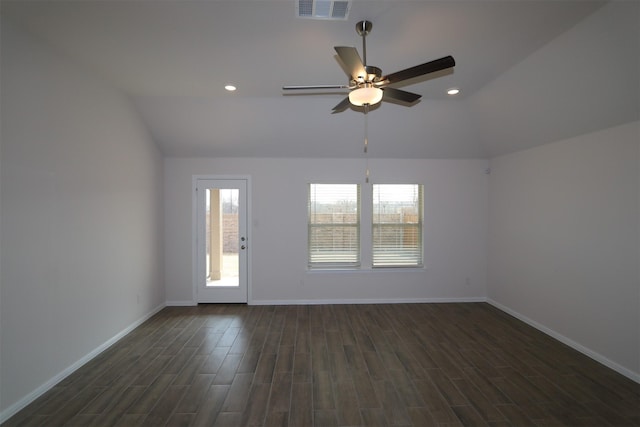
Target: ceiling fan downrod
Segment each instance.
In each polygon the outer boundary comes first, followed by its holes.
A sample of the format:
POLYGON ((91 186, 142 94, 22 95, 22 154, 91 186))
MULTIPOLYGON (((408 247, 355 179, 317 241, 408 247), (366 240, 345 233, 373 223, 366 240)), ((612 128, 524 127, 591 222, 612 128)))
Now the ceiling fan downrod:
POLYGON ((362 38, 362 64, 364 72, 364 75, 358 75, 353 82, 357 87, 371 87, 374 83, 379 84, 382 73, 381 69, 377 67, 367 65, 366 36, 371 32, 372 24, 370 21, 361 21, 356 24, 356 31, 362 38))
POLYGON ((366 44, 366 37, 370 32, 372 28, 372 23, 369 21, 361 21, 356 24, 356 32, 362 37, 363 51, 363 62, 365 66, 367 65, 366 44))

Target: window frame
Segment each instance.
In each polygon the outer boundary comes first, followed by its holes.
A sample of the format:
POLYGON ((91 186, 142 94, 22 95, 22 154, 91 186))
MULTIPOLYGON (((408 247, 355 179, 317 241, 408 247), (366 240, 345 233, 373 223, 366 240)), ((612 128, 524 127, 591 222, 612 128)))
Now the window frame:
MULTIPOLYGON (((361 267, 362 257, 361 228, 362 202, 362 192, 360 183, 332 183, 310 182, 307 186, 307 265, 310 270, 335 269, 356 269, 361 267), (324 223, 319 223, 312 221, 312 187, 316 185, 323 186, 355 186, 356 192, 356 200, 355 204, 356 212, 356 221, 353 223, 334 223, 330 222, 324 223), (327 261, 314 261, 313 247, 315 242, 314 235, 314 230, 337 228, 354 228, 356 237, 352 240, 355 244, 355 259, 352 261, 340 261, 335 259, 327 261)), ((339 213, 346 214, 346 212, 336 212, 339 213)))
POLYGON ((414 183, 410 184, 396 183, 377 183, 371 185, 371 265, 372 269, 390 268, 424 268, 424 241, 423 237, 424 223, 424 185, 414 183), (407 223, 401 222, 376 222, 376 216, 379 215, 376 211, 376 193, 375 186, 417 186, 417 222, 411 222, 407 223), (417 256, 413 257, 414 262, 399 262, 395 263, 385 262, 380 262, 376 263, 376 238, 377 230, 386 228, 389 229, 403 230, 399 233, 404 236, 406 229, 415 229, 414 238, 416 241, 416 250, 417 256))
MULTIPOLYGON (((355 271, 412 270, 421 270, 425 268, 424 257, 425 250, 424 245, 424 184, 400 182, 366 184, 355 182, 332 182, 312 181, 307 183, 307 268, 308 272, 319 271, 355 271), (322 227, 322 224, 312 224, 311 217, 311 189, 313 185, 351 185, 356 187, 357 195, 356 205, 357 209, 357 221, 349 226, 354 228, 356 236, 353 242, 357 244, 354 262, 318 261, 312 261, 312 229, 322 227), (416 262, 402 263, 375 263, 375 232, 376 227, 374 215, 374 186, 386 186, 402 185, 407 186, 418 186, 418 210, 417 223, 402 224, 402 223, 395 224, 396 227, 411 228, 416 230, 412 238, 417 241, 416 248, 418 255, 413 257, 416 262), (370 226, 363 228, 364 223, 370 226)), ((326 223, 326 228, 340 225, 326 223)), ((387 226, 394 226, 394 224, 383 224, 387 226)))

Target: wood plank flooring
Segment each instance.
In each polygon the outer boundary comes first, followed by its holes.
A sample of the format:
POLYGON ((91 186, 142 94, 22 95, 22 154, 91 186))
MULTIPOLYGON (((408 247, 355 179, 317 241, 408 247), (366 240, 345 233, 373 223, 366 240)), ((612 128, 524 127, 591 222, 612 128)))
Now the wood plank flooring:
POLYGON ((412 426, 640 426, 640 385, 622 376, 485 303, 464 304, 331 305, 284 306, 208 305, 166 308, 6 422, 8 426, 412 426))

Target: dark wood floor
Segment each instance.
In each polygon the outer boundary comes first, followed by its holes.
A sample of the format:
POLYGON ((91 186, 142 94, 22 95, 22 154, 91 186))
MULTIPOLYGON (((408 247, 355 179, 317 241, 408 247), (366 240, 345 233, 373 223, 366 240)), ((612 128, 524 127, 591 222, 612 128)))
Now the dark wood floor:
POLYGON ((137 426, 425 426, 640 426, 640 386, 485 303, 465 304, 434 304, 275 306, 215 305, 166 308, 8 421, 6 426, 137 426))

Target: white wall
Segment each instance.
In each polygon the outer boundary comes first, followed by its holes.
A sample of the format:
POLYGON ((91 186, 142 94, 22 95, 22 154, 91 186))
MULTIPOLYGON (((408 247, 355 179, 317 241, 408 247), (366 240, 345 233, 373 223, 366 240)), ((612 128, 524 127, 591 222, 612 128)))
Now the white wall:
POLYGON ((468 99, 471 116, 476 123, 479 137, 491 157, 525 149, 545 143, 549 143, 634 121, 640 117, 640 86, 638 78, 640 74, 640 1, 614 1, 609 2, 588 17, 500 75, 468 99))
POLYGON ((621 372, 640 381, 640 279, 639 270, 640 192, 639 177, 640 121, 627 124, 492 159, 491 164, 490 187, 488 295, 490 299, 509 311, 534 323, 621 372))
POLYGON ((252 285, 249 303, 286 302, 316 302, 432 300, 460 300, 481 299, 485 297, 487 206, 487 160, 370 160, 371 182, 406 183, 422 183, 425 187, 425 271, 373 271, 369 268, 354 272, 308 272, 306 259, 307 229, 307 182, 351 182, 364 184, 365 164, 364 159, 254 159, 250 158, 204 159, 166 158, 165 163, 165 272, 168 304, 187 304, 193 302, 192 279, 192 175, 250 175, 252 179, 252 217, 250 245, 252 285))
POLYGON ((87 355, 165 302, 162 263, 162 158, 125 97, 3 21, 1 80, 2 99, 1 194, 2 199, 1 282, 1 376, 0 415, 5 418, 38 394, 87 355))

